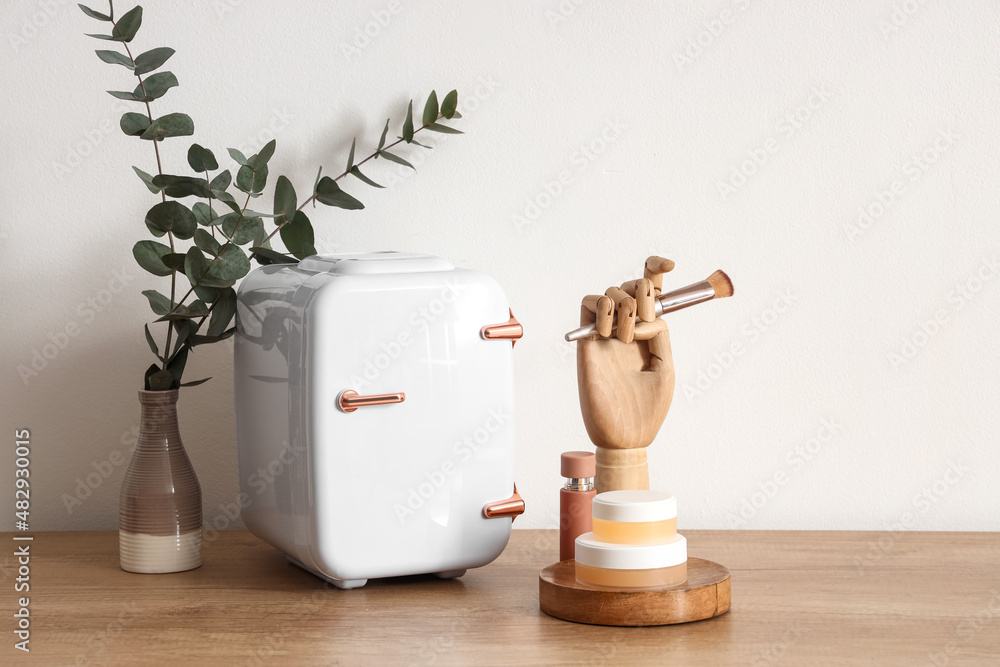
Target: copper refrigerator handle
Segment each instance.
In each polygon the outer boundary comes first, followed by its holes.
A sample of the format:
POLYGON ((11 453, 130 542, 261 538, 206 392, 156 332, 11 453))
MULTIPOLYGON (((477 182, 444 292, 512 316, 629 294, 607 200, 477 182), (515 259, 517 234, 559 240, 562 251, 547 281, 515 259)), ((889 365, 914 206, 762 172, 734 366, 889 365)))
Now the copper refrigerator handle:
POLYGON ((347 413, 354 412, 360 407, 400 403, 405 402, 405 393, 401 392, 397 393, 387 394, 369 395, 365 396, 359 395, 356 391, 348 389, 341 392, 338 398, 338 407, 343 411, 347 413))
POLYGON ((510 317, 508 321, 500 323, 482 326, 480 333, 482 338, 486 340, 511 340, 513 346, 523 335, 523 328, 513 315, 512 311, 509 308, 510 317))
POLYGON ((518 492, 515 484, 513 490, 513 495, 509 498, 504 500, 487 503, 483 508, 483 514, 485 518, 496 518, 509 517, 513 520, 525 511, 525 502, 518 492))

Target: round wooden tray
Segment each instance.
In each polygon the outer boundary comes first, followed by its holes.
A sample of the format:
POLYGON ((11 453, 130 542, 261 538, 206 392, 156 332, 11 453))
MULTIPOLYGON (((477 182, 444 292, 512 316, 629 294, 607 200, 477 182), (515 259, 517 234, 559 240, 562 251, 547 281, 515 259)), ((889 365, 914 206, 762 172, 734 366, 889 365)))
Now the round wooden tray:
POLYGON ((688 558, 688 579, 683 585, 661 590, 616 591, 598 588, 577 582, 575 578, 575 560, 566 560, 546 567, 539 574, 539 601, 542 611, 556 618, 581 623, 617 626, 649 626, 684 623, 711 618, 725 613, 730 609, 731 599, 730 571, 716 562, 695 558, 688 558))

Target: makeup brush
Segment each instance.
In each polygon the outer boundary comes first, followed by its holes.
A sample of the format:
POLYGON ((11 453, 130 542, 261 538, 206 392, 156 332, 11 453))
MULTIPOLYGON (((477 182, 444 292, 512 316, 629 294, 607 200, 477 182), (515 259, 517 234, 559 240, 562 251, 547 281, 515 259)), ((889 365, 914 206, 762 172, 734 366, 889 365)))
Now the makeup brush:
MULTIPOLYGON (((656 317, 713 299, 731 297, 735 291, 731 280, 723 271, 717 270, 705 280, 658 296, 655 301, 655 313, 656 317)), ((596 323, 591 323, 566 334, 565 340, 574 341, 596 334, 596 323)))

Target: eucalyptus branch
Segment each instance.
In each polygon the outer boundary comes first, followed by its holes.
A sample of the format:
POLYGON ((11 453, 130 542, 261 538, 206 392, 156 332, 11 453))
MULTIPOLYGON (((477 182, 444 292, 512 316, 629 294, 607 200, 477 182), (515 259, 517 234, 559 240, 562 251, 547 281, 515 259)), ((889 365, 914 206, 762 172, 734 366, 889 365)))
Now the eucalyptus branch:
POLYGON ((145 389, 164 390, 201 383, 181 383, 188 353, 195 345, 216 342, 233 334, 237 297, 234 285, 251 271, 253 258, 260 264, 293 263, 316 253, 313 226, 304 210, 310 202, 351 210, 363 209, 365 205, 337 184, 350 174, 369 187, 383 187, 361 172, 359 167, 379 157, 412 168, 413 164, 388 151, 404 142, 428 148, 413 137, 424 130, 452 134, 461 132, 438 121, 462 117, 457 110, 458 91, 450 91, 439 105, 436 92, 431 92, 424 106, 420 126, 415 130, 411 100, 397 141, 385 145, 390 123, 387 119, 375 152, 355 163, 356 141, 352 143, 345 171, 334 178, 318 176, 309 196, 299 203, 290 180, 279 175, 273 193, 273 215, 249 210, 250 199, 263 195, 268 175, 268 162, 276 150, 274 139, 249 158, 234 148, 228 152, 238 165, 234 173, 227 169, 210 178, 220 166, 211 150, 192 143, 186 159, 195 176, 164 174, 160 146, 162 139, 194 135, 194 122, 186 113, 171 113, 154 119, 150 102, 160 98, 179 81, 170 71, 158 71, 175 51, 162 46, 134 56, 129 45, 142 24, 142 8, 136 6, 115 20, 113 6, 107 14, 79 5, 85 15, 111 26, 110 34, 93 34, 96 39, 122 43, 125 52, 98 49, 95 54, 104 62, 129 69, 139 79, 134 91, 107 91, 118 99, 143 103, 145 113, 125 112, 119 123, 124 134, 152 141, 157 165, 155 176, 133 167, 150 191, 160 195, 159 202, 147 211, 143 222, 154 238, 166 237, 166 244, 146 238, 135 243, 131 251, 138 264, 151 274, 170 278, 169 298, 153 289, 142 291, 154 313, 167 323, 166 346, 161 353, 146 324, 146 341, 160 364, 152 364, 145 373, 145 389), (177 273, 186 276, 191 285, 178 300, 177 273), (276 234, 280 233, 287 255, 267 247, 276 234), (230 184, 247 195, 241 207, 229 190, 230 184), (213 199, 232 209, 223 215, 216 215, 213 199), (181 201, 190 195, 202 200, 189 207, 181 201), (268 233, 263 222, 274 217, 274 229, 268 233), (178 241, 193 240, 192 247, 178 247, 178 241), (208 320, 206 335, 197 333, 208 320), (187 303, 193 293, 200 297, 187 303))

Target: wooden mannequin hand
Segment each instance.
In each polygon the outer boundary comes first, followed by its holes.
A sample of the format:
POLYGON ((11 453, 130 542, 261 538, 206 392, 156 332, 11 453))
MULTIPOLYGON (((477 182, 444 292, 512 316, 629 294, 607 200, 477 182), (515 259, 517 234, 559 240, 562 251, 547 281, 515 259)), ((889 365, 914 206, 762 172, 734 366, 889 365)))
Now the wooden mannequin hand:
POLYGON ((589 436, 596 446, 611 449, 645 448, 653 441, 669 409, 674 391, 675 378, 667 323, 655 316, 655 299, 662 285, 662 274, 673 268, 673 261, 651 256, 646 262, 643 279, 630 281, 619 287, 610 287, 604 296, 585 296, 581 308, 581 324, 597 323, 598 334, 578 342, 577 354, 579 395, 584 422, 589 436))

